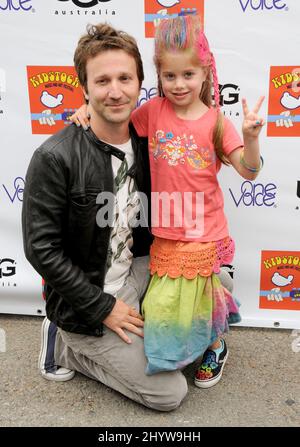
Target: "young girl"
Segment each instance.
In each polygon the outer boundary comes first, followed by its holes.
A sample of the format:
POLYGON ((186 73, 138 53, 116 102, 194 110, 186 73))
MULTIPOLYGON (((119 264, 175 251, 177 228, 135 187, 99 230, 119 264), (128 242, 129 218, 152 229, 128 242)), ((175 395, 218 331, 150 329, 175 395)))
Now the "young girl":
MULTIPOLYGON (((148 360, 147 373, 152 374, 157 372, 182 368, 202 355, 202 361, 195 374, 195 384, 201 388, 211 387, 219 381, 228 355, 225 340, 219 336, 228 331, 228 324, 240 321, 238 307, 230 292, 221 285, 218 275, 221 265, 231 263, 234 255, 234 242, 229 235, 227 223, 223 208, 223 195, 218 182, 217 175, 222 163, 231 164, 242 177, 253 181, 263 164, 259 151, 258 136, 264 123, 258 113, 264 98, 260 98, 253 111, 249 112, 246 100, 242 102, 244 116, 242 141, 231 122, 220 112, 218 82, 214 57, 201 27, 199 17, 184 16, 161 21, 156 31, 154 59, 158 76, 160 95, 148 101, 132 113, 132 121, 140 137, 148 135, 152 190, 152 232, 155 236, 150 255, 150 267, 152 278, 142 306, 145 319, 144 333, 145 351, 148 360)), ((79 113, 73 121, 78 122, 79 113)))

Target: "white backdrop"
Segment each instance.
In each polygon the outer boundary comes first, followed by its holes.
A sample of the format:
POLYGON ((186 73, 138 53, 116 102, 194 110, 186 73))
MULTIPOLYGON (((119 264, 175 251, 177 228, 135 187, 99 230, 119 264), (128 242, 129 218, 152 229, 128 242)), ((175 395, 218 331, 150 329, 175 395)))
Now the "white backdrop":
POLYGON ((0 313, 10 313, 35 315, 44 314, 44 306, 41 296, 41 279, 27 262, 23 253, 20 217, 25 176, 28 164, 34 150, 49 136, 65 125, 63 114, 77 107, 81 101, 79 86, 73 85, 67 75, 72 72, 73 53, 80 35, 84 33, 87 24, 105 21, 132 34, 137 40, 144 60, 145 76, 140 103, 155 94, 156 78, 152 62, 153 38, 145 35, 145 21, 149 33, 154 20, 158 20, 163 15, 174 15, 204 11, 204 27, 216 58, 224 112, 240 130, 242 118, 241 98, 246 97, 251 108, 261 94, 267 96, 261 112, 268 122, 261 133, 261 151, 266 163, 257 180, 245 183, 231 168, 223 167, 220 178, 224 193, 226 212, 237 249, 233 267, 228 267, 234 272, 235 294, 241 302, 242 325, 267 327, 300 328, 300 300, 298 290, 300 286, 300 172, 299 168, 300 104, 300 34, 299 30, 300 12, 300 0, 58 0, 0 0, 0 244, 0 313), (52 71, 57 75, 48 75, 52 71))

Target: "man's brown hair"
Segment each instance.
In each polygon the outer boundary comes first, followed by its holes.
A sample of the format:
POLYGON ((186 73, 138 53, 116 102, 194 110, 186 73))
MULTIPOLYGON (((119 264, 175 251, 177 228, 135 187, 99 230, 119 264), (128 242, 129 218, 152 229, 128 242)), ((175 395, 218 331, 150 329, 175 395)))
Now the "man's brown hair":
POLYGON ((140 53, 135 39, 125 32, 117 30, 108 24, 104 23, 105 24, 91 25, 87 25, 87 33, 80 38, 74 54, 74 64, 82 87, 87 91, 87 79, 86 68, 87 60, 96 56, 100 53, 109 50, 122 50, 133 57, 135 59, 140 88, 144 79, 143 65, 140 53))

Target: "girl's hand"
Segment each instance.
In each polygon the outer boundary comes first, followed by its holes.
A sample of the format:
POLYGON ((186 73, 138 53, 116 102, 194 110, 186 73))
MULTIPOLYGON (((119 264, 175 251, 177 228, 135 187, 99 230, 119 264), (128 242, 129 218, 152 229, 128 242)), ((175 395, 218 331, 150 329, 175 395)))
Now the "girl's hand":
POLYGON ((265 98, 264 96, 261 96, 258 101, 253 110, 254 111, 249 111, 247 103, 245 98, 242 99, 242 103, 244 118, 242 128, 244 138, 257 138, 260 132, 262 127, 266 122, 258 115, 258 113, 265 98))
POLYGON ((90 125, 89 119, 90 117, 90 115, 88 111, 88 106, 87 104, 83 104, 73 115, 71 115, 69 119, 79 127, 82 126, 86 131, 90 125))

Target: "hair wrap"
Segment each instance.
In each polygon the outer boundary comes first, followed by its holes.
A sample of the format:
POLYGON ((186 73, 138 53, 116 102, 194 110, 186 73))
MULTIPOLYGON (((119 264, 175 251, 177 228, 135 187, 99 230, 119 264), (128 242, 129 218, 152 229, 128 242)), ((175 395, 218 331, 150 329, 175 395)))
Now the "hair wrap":
POLYGON ((201 30, 198 35, 198 37, 196 41, 196 47, 198 56, 201 63, 201 64, 206 65, 210 65, 212 52, 211 54, 209 46, 207 39, 205 35, 201 30))
POLYGON ((218 109, 216 110, 220 110, 220 99, 219 86, 216 68, 215 59, 213 53, 211 53, 211 68, 213 80, 214 97, 215 107, 218 109))
POLYGON ((204 33, 200 30, 196 43, 197 53, 200 61, 202 65, 211 67, 214 95, 215 106, 219 111, 220 107, 220 100, 218 80, 216 68, 215 59, 213 54, 210 50, 208 41, 204 33))

